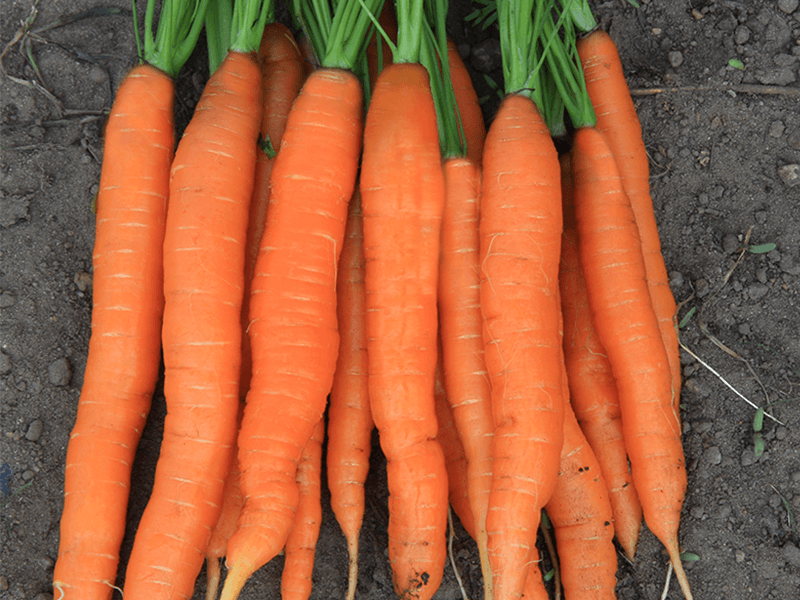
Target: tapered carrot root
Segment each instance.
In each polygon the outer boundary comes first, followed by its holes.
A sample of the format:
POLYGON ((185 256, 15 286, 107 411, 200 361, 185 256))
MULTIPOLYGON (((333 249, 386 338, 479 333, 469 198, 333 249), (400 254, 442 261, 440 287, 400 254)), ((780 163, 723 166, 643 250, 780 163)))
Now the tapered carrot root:
POLYGON ((617 49, 611 37, 604 30, 597 30, 578 41, 577 46, 584 72, 587 89, 597 116, 597 129, 603 133, 613 153, 619 169, 623 186, 630 200, 640 237, 649 291, 667 354, 672 381, 673 410, 679 415, 681 371, 678 341, 674 321, 676 306, 668 281, 668 277, 662 253, 649 185, 649 166, 639 121, 625 78, 617 49))
MULTIPOLYGON (((492 438, 494 431, 491 408, 491 390, 487 376, 482 332, 483 320, 480 307, 479 221, 481 180, 480 167, 468 158, 451 158, 444 162, 446 198, 443 218, 439 289, 439 306, 443 356, 444 385, 467 460, 470 511, 475 521, 465 526, 477 542, 484 576, 485 594, 491 600, 491 576, 488 558, 486 523, 492 476, 492 438)), ((473 150, 482 149, 482 137, 473 135, 473 150)))
POLYGON ((582 432, 570 405, 565 404, 564 444, 562 450, 560 471, 554 493, 546 507, 547 513, 554 527, 565 597, 571 600, 614 600, 617 568, 616 550, 613 543, 614 529, 611 504, 599 463, 582 432))
POLYGON ((580 254, 595 325, 601 342, 605 348, 618 386, 624 437, 631 465, 633 478, 648 527, 666 547, 685 595, 691 600, 691 593, 681 564, 677 539, 680 516, 687 481, 678 417, 673 409, 672 382, 667 355, 650 298, 637 226, 629 200, 622 186, 614 156, 602 133, 593 128, 581 128, 575 133, 572 156, 575 208, 580 244, 580 254))
POLYGON ((358 544, 365 506, 364 485, 369 469, 373 423, 369 404, 366 323, 365 263, 363 243, 363 218, 360 196, 357 190, 351 198, 337 281, 337 309, 340 337, 339 355, 330 396, 328 425, 327 476, 331 499, 331 507, 347 541, 349 560, 347 600, 354 600, 358 574, 358 544))
POLYGON ((483 191, 480 222, 482 279, 480 296, 483 315, 486 364, 492 387, 492 406, 494 425, 493 475, 487 520, 488 544, 496 600, 517 599, 522 595, 529 564, 538 560, 535 543, 541 511, 555 487, 563 434, 563 418, 558 291, 558 269, 562 223, 558 157, 545 124, 531 99, 516 95, 506 97, 488 133, 483 158, 483 191))
POLYGON ((299 494, 299 501, 295 520, 285 546, 285 561, 281 581, 281 600, 308 600, 312 590, 312 577, 316 545, 319 535, 322 518, 321 495, 321 473, 322 445, 325 434, 324 420, 321 419, 315 427, 311 438, 305 448, 297 469, 296 477, 299 494))
POLYGON ((642 521, 642 508, 630 472, 623 434, 617 387, 605 350, 600 343, 592 320, 585 280, 579 258, 578 237, 575 220, 569 154, 561 156, 562 170, 562 192, 564 211, 564 223, 559 280, 564 328, 564 349, 571 403, 580 426, 599 462, 603 477, 607 485, 614 518, 615 534, 629 559, 633 560, 635 553, 642 521))
POLYGON ((173 156, 173 83, 170 77, 150 65, 133 68, 118 90, 106 130, 105 149, 97 206, 97 223, 93 259, 94 275, 92 333, 76 423, 71 434, 66 458, 64 507, 61 520, 59 554, 54 570, 54 587, 65 600, 106 600, 112 596, 126 519, 131 467, 149 409, 160 362, 160 334, 163 306, 163 263, 160 249, 163 243, 169 185, 168 175, 173 156), (143 95, 150 99, 142 105, 143 95))
POLYGON ((259 120, 260 93, 258 67, 253 56, 232 51, 209 81, 178 148, 171 172, 169 208, 164 246, 164 288, 165 298, 163 341, 167 410, 161 452, 157 466, 153 492, 140 522, 127 571, 124 593, 127 600, 191 597, 212 530, 219 516, 223 490, 236 437, 241 333, 239 325, 242 298, 247 211, 251 194, 259 120))
POLYGON ((238 530, 229 541, 226 561, 229 568, 221 599, 234 600, 249 576, 281 551, 291 530, 299 495, 295 477, 298 462, 317 422, 321 419, 335 370, 339 339, 336 317, 336 270, 343 242, 348 203, 354 190, 361 140, 361 86, 353 74, 333 69, 320 69, 307 79, 290 113, 271 179, 271 204, 252 286, 249 333, 253 355, 253 374, 239 441, 242 490, 246 499, 238 530))
POLYGON ((403 63, 387 67, 379 78, 368 113, 364 137, 364 153, 360 186, 364 211, 370 404, 387 462, 389 493, 389 551, 395 590, 401 598, 429 599, 440 586, 446 557, 447 482, 442 451, 435 439, 437 431, 433 394, 434 375, 437 358, 437 328, 436 295, 439 252, 439 236, 444 200, 444 189, 435 112, 426 69, 419 64, 403 63))

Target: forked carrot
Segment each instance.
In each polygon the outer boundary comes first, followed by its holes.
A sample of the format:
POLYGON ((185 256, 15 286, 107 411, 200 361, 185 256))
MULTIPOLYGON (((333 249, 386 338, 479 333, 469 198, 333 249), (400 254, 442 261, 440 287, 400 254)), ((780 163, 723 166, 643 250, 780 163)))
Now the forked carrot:
POLYGON ((565 154, 561 156, 562 192, 564 211, 564 230, 562 238, 561 263, 559 278, 562 311, 564 319, 564 350, 571 404, 581 428, 598 460, 607 486, 614 516, 615 534, 628 557, 633 561, 642 521, 642 510, 629 468, 623 433, 617 386, 604 348, 600 343, 592 320, 585 280, 579 258, 578 237, 575 220, 569 154, 565 154))
POLYGON ((673 406, 672 385, 667 355, 650 298, 638 230, 631 205, 621 182, 615 158, 602 133, 594 128, 584 127, 577 130, 572 146, 572 167, 576 218, 580 242, 580 254, 595 325, 617 381, 625 442, 631 464, 633 478, 648 527, 665 545, 685 596, 691 600, 691 592, 681 563, 678 536, 680 514, 687 482, 679 422, 673 406))
POLYGON ((337 314, 340 337, 339 353, 330 396, 328 414, 327 477, 331 498, 331 507, 347 542, 349 560, 347 600, 353 600, 357 585, 359 536, 365 507, 364 486, 369 469, 369 460, 371 449, 371 435, 374 428, 369 403, 366 325, 365 266, 363 242, 363 217, 359 192, 355 191, 350 203, 337 281, 337 314))
MULTIPOLYGON (((132 462, 150 407, 160 362, 160 333, 164 303, 162 251, 169 191, 169 172, 175 145, 173 125, 174 77, 191 53, 202 25, 206 3, 165 1, 162 6, 158 42, 149 39, 143 59, 150 63, 137 65, 127 74, 115 97, 105 133, 104 155, 98 196, 95 241, 92 258, 94 270, 93 289, 92 332, 76 420, 67 450, 64 486, 64 505, 60 523, 59 552, 52 576, 57 600, 108 600, 113 594, 126 520, 132 462)), ((152 25, 152 13, 148 13, 148 34, 152 25)))
POLYGON ((649 165, 638 117, 625 79, 616 45, 606 32, 599 29, 578 40, 577 47, 585 76, 586 86, 597 116, 597 129, 603 133, 615 157, 625 191, 629 197, 639 233, 645 264, 648 288, 669 362, 672 384, 673 411, 678 419, 681 384, 681 370, 678 341, 674 321, 676 306, 668 281, 668 276, 662 253, 649 185, 649 165))
POLYGON ((299 493, 299 498, 295 520, 286 542, 284 567, 281 579, 281 600, 308 600, 312 590, 312 577, 316 547, 322 520, 321 491, 321 474, 322 446, 325 435, 324 419, 321 419, 314 428, 312 435, 304 450, 297 468, 296 477, 299 493))

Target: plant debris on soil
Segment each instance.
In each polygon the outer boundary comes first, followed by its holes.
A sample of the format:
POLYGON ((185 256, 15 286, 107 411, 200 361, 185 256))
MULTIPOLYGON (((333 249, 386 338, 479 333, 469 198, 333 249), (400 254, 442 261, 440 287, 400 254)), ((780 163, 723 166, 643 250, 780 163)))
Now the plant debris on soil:
MULTIPOLYGON (((682 403, 683 437, 689 479, 680 535, 688 575, 696 598, 738 600, 797 599, 800 582, 800 299, 800 14, 797 0, 641 0, 592 2, 599 23, 618 44, 651 160, 652 191, 665 259, 680 312, 684 385, 682 403)), ((2 0, 0 106, 0 519, 0 598, 52 600, 52 568, 57 555, 66 447, 75 417, 88 347, 92 301, 93 198, 97 192, 103 148, 103 116, 137 53, 127 0, 77 0, 73 2, 2 0)), ((358 599, 393 599, 386 530, 388 519, 385 462, 375 437, 361 541, 358 599)), ((475 8, 463 0, 452 2, 449 29, 469 67, 489 122, 499 98, 488 80, 502 81, 497 28, 478 29, 463 20, 475 8)), ((644 528, 635 564, 619 556, 618 597, 623 600, 661 599, 668 559, 657 540, 644 528)), ((165 409, 160 387, 134 465, 128 532, 122 550, 120 587, 134 532, 151 489, 165 409)), ((331 510, 326 506, 315 566, 313 599, 345 597, 348 552, 331 510)), ((203 39, 178 78, 177 127, 187 124, 209 73, 203 39)), ((474 600, 483 597, 477 547, 456 523, 453 556, 466 592, 474 600)), ((242 600, 278 598, 282 558, 261 569, 244 588, 242 600)), ((437 600, 461 598, 457 578, 449 564, 437 600)), ((195 598, 204 598, 204 571, 198 580, 195 598)), ((682 597, 673 580, 668 598, 682 597)))

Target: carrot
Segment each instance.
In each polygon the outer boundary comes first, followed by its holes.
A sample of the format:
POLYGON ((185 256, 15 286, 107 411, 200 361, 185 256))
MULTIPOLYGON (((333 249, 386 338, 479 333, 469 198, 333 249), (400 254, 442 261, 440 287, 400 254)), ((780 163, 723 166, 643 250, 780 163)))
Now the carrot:
POLYGON ((448 40, 447 46, 450 75, 453 88, 463 129, 465 143, 467 151, 466 157, 476 165, 481 165, 484 141, 486 136, 486 130, 480 104, 469 74, 455 44, 452 40, 448 40))
POLYGON ((124 592, 127 599, 190 597, 211 533, 219 517, 224 486, 236 440, 241 333, 240 326, 248 207, 252 191, 261 100, 259 71, 253 50, 260 39, 267 12, 254 2, 234 6, 232 48, 217 71, 211 77, 179 145, 171 171, 170 200, 164 244, 164 290, 166 299, 162 337, 165 367, 165 395, 168 409, 153 491, 139 525, 127 571, 124 592))
POLYGON ((630 200, 641 242, 649 292, 667 354, 671 376, 673 410, 678 420, 681 383, 681 369, 677 334, 673 320, 676 310, 675 300, 670 289, 649 188, 649 166, 639 121, 625 78, 617 49, 611 37, 603 30, 597 30, 587 36, 578 40, 577 47, 585 75, 587 89, 597 115, 597 127, 604 135, 616 160, 624 189, 630 200))
MULTIPOLYGON (((225 556, 228 540, 235 531, 239 515, 244 502, 239 483, 239 468, 235 453, 235 447, 224 487, 220 515, 212 533, 205 551, 207 580, 206 591, 206 600, 216 600, 220 579, 220 559, 225 556)), ((240 403, 237 421, 240 427, 243 411, 243 403, 240 403)))
POLYGON ((299 499, 295 520, 285 545, 285 560, 281 583, 282 600, 308 600, 312 590, 312 576, 316 544, 319 535, 322 518, 321 495, 321 475, 322 445, 325 434, 324 420, 320 419, 316 426, 298 464, 296 475, 299 493, 299 499))
MULTIPOLYGON (((131 467, 150 406, 160 363, 160 333, 164 303, 162 249, 169 192, 169 173, 175 143, 173 125, 174 77, 191 52, 202 25, 204 4, 166 2, 162 9, 163 20, 159 24, 160 44, 148 45, 147 64, 139 64, 129 72, 117 92, 105 132, 105 146, 98 199, 93 265, 94 269, 92 332, 77 417, 67 450, 64 486, 64 504, 60 525, 59 552, 52 577, 58 599, 108 600, 113 593, 126 519, 131 467), (172 29, 175 21, 184 21, 199 9, 195 26, 181 35, 172 29), (162 44, 172 44, 173 51, 166 51, 162 44)), ((148 32, 152 23, 152 15, 148 16, 148 32)))
POLYGON ((597 458, 608 490, 614 516, 616 536, 628 557, 633 560, 638 540, 642 517, 642 510, 629 468, 623 433, 617 386, 605 350, 599 341, 592 320, 585 280, 580 264, 572 191, 569 154, 561 156, 562 170, 562 191, 564 210, 564 230, 562 238, 560 281, 562 310, 564 317, 564 353, 572 405, 580 426, 597 458))
POLYGON ((572 600, 600 600, 604 599, 615 600, 616 573, 617 567, 616 550, 613 543, 614 530, 612 509, 606 485, 598 460, 582 432, 569 401, 566 367, 563 371, 565 404, 564 441, 561 453, 560 468, 555 490, 545 508, 554 528, 565 598, 572 600))
POLYGON ((572 156, 575 210, 580 243, 580 253, 590 304, 600 341, 606 350, 618 387, 624 438, 631 464, 633 478, 648 526, 666 547, 685 596, 691 600, 691 593, 681 563, 677 536, 681 509, 686 486, 686 471, 680 435, 680 424, 673 408, 672 385, 667 356, 650 298, 639 235, 631 205, 622 185, 614 156, 602 133, 593 128, 585 127, 577 130, 573 140, 572 156))
POLYGON ((476 539, 475 520, 470 505, 468 489, 468 460, 453 417, 453 412, 445 390, 441 351, 441 346, 435 374, 434 391, 435 410, 438 426, 437 439, 443 451, 448 481, 448 488, 450 504, 467 532, 472 538, 476 539))
POLYGON ((369 469, 369 458, 371 450, 371 434, 374 427, 369 405, 366 327, 365 266, 363 242, 363 217, 360 198, 357 189, 350 202, 337 282, 337 315, 340 338, 339 353, 331 391, 328 418, 327 475, 332 509, 347 541, 349 562, 347 599, 352 600, 355 594, 358 570, 358 544, 365 506, 364 485, 369 469))
MULTIPOLYGON (((308 76, 290 112, 270 180, 271 194, 269 213, 256 266, 251 295, 249 332, 253 359, 253 374, 238 442, 245 504, 236 533, 229 539, 227 562, 229 570, 222 592, 222 600, 235 599, 249 577, 281 551, 290 532, 299 498, 295 474, 301 455, 325 409, 326 397, 331 388, 339 344, 336 316, 336 275, 343 242, 348 203, 354 190, 361 142, 362 97, 360 81, 344 68, 362 53, 367 20, 360 17, 352 30, 352 43, 328 48, 325 41, 310 39, 320 44, 323 67, 308 76)), ((337 5, 334 21, 343 27, 358 4, 353 0, 337 5)), ((331 44, 339 44, 336 26, 329 32, 331 44)))

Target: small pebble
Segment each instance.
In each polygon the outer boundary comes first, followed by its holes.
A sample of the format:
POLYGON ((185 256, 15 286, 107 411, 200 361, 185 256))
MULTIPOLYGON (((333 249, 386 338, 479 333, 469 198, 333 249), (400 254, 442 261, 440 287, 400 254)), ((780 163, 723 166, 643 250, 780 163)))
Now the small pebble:
POLYGON ((742 323, 738 328, 739 333, 743 335, 750 335, 751 331, 750 325, 746 323, 742 323))
POLYGON ((39 440, 42 434, 43 430, 43 423, 40 419, 35 419, 29 426, 25 435, 25 437, 27 440, 35 442, 39 440))
POLYGON ((71 381, 72 371, 70 364, 67 358, 62 358, 55 361, 49 365, 48 370, 49 381, 53 385, 62 387, 69 385, 70 381, 71 381))
POLYGON ((786 427, 782 426, 778 426, 775 430, 775 438, 778 440, 784 440, 786 437, 788 432, 786 427))
POLYGON ((777 5, 780 10, 787 14, 791 14, 798 8, 799 0, 778 0, 777 5))
POLYGON ((4 591, 8 590, 9 586, 9 582, 6 576, 0 576, 0 591, 4 591))
POLYGON ((37 564, 44 570, 50 570, 54 567, 54 563, 53 559, 48 556, 43 556, 36 559, 37 564))
POLYGON ((669 272, 669 283, 671 287, 676 288, 681 287, 684 283, 684 277, 680 272, 676 271, 669 272))
POLYGON ((757 283, 750 285, 747 289, 747 294, 751 300, 757 300, 761 298, 767 294, 769 290, 768 286, 762 283, 757 283))
POLYGON ((779 121, 775 121, 771 123, 768 131, 768 135, 774 138, 780 138, 785 130, 785 126, 783 122, 779 121))
POLYGON ((690 510, 690 515, 694 518, 698 520, 702 519, 705 513, 703 507, 699 505, 694 505, 690 510))
POLYGON ((84 292, 91 287, 92 281, 92 276, 85 272, 79 272, 75 274, 73 281, 80 292, 84 292))
POLYGON ((33 479, 35 475, 34 471, 28 470, 27 470, 22 473, 22 479, 25 481, 29 481, 33 479))
POLYGON ((752 448, 748 448, 742 452, 741 459, 741 464, 746 467, 752 465, 756 463, 758 459, 755 454, 752 448))
POLYGON ((723 251, 727 254, 731 254, 735 252, 741 248, 737 235, 732 233, 728 233, 723 237, 722 242, 723 251))
POLYGON ((716 446, 713 446, 704 451, 703 459, 710 464, 715 465, 719 465, 722 461, 722 457, 720 449, 716 446))
POLYGON ((766 284, 768 279, 767 276, 767 269, 765 268, 759 268, 756 272, 756 276, 759 282, 763 284, 766 284))
POLYGON ((750 38, 751 32, 749 28, 745 25, 741 25, 736 28, 734 35, 734 40, 737 45, 741 45, 746 43, 750 38))
POLYGON ((741 563, 744 562, 745 558, 745 553, 741 550, 736 550, 735 553, 735 559, 737 563, 741 563))
POLYGON ((695 286, 696 292, 698 297, 703 297, 707 295, 710 291, 710 286, 707 280, 703 279, 699 279, 695 281, 695 286))
MULTIPOLYGON (((777 173, 781 180, 789 187, 800 185, 800 164, 787 164, 778 168, 777 173)), ((2 295, 0 295, 0 306, 2 306, 2 295)))
POLYGON ((8 374, 11 370, 12 366, 10 358, 4 353, 0 352, 0 376, 8 374))
POLYGON ((89 76, 92 81, 96 83, 102 83, 106 81, 107 75, 104 69, 98 65, 93 65, 90 71, 89 76))
POLYGON ((13 306, 16 302, 16 296, 12 292, 8 291, 0 292, 0 308, 7 308, 13 306))
POLYGON ((673 68, 677 68, 683 63, 684 59, 683 54, 679 51, 670 51, 668 54, 668 60, 670 64, 673 68))
POLYGON ((782 554, 787 563, 795 567, 800 568, 800 548, 788 541, 782 549, 782 554))

